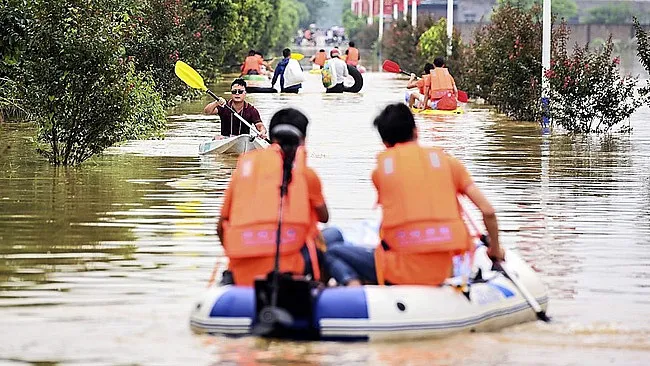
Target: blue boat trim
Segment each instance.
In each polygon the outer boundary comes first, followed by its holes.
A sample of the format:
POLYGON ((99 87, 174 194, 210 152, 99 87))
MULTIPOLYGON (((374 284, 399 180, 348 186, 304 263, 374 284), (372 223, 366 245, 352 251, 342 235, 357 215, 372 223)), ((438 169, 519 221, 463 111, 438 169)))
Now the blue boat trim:
MULTIPOLYGON (((457 321, 437 322, 414 324, 402 324, 375 325, 367 324, 361 325, 355 322, 357 324, 343 325, 321 325, 321 330, 328 333, 337 332, 348 332, 350 337, 339 335, 334 336, 330 335, 326 335, 321 338, 324 340, 345 340, 349 341, 360 340, 367 340, 369 336, 364 336, 358 335, 359 332, 382 331, 380 332, 423 330, 447 329, 462 328, 468 327, 489 319, 516 313, 526 310, 531 309, 527 303, 523 303, 509 308, 492 311, 480 316, 457 321)), ((245 334, 250 332, 250 324, 214 324, 219 319, 208 319, 214 322, 210 322, 193 320, 190 321, 191 326, 203 329, 210 333, 224 333, 235 332, 238 334, 245 334)), ((541 306, 549 301, 548 295, 537 299, 541 306)), ((250 318, 243 317, 241 321, 250 321, 250 318)), ((343 318, 331 319, 338 320, 343 318)))

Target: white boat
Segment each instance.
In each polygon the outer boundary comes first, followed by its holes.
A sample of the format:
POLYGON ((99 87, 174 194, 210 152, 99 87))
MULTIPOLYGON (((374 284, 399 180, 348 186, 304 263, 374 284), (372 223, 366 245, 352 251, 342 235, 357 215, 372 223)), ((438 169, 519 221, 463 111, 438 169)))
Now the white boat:
MULTIPOLYGON (((461 332, 494 331, 512 325, 537 320, 536 314, 514 283, 501 272, 492 270, 492 263, 487 256, 485 246, 478 246, 475 252, 468 289, 463 292, 458 285, 462 281, 461 277, 451 278, 442 286, 387 286, 327 287, 314 297, 310 319, 306 321, 313 330, 310 339, 346 341, 358 341, 442 337, 461 332)), ((196 303, 190 316, 190 325, 194 332, 227 335, 249 335, 255 322, 256 306, 254 288, 230 286, 209 287, 196 303)), ((511 274, 517 277, 545 311, 548 304, 548 297, 546 287, 534 271, 513 251, 507 250, 506 260, 511 274)))
POLYGON ((248 151, 267 148, 270 144, 268 142, 260 138, 256 138, 250 135, 237 135, 239 136, 222 137, 224 138, 211 140, 204 142, 199 145, 199 154, 203 155, 206 154, 232 154, 239 155, 248 151))

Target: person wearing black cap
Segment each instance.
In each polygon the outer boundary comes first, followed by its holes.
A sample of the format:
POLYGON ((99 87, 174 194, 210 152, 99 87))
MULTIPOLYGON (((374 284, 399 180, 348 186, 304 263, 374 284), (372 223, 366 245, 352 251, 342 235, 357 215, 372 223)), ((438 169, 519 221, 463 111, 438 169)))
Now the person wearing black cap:
POLYGON ((331 59, 327 61, 332 77, 332 81, 331 86, 327 89, 326 93, 343 93, 344 89, 344 82, 345 78, 349 76, 347 65, 344 61, 339 58, 340 52, 337 48, 333 48, 330 52, 331 59))

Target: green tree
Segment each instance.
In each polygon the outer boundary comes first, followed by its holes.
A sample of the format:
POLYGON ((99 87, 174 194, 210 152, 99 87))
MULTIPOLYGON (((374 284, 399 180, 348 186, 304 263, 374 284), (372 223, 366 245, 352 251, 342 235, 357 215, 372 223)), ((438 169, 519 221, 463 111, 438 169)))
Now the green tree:
POLYGON ((586 21, 587 23, 604 24, 628 24, 632 22, 632 18, 634 13, 627 2, 618 2, 615 4, 611 3, 593 8, 588 11, 588 15, 586 21))
POLYGON ((125 54, 123 39, 128 30, 132 29, 131 16, 135 4, 119 0, 33 0, 30 9, 35 24, 27 30, 29 42, 22 57, 24 72, 21 83, 30 87, 24 98, 24 107, 39 125, 39 139, 43 144, 39 150, 55 165, 72 165, 80 163, 115 143, 127 139, 149 136, 164 128, 165 116, 159 95, 155 91, 151 76, 135 71, 135 65, 124 58, 125 54))
POLYGON ((322 10, 328 7, 328 2, 325 0, 298 0, 299 2, 304 4, 308 11, 309 15, 307 18, 303 19, 299 26, 303 28, 307 28, 310 24, 315 23, 319 20, 322 10))
MULTIPOLYGON (((578 15, 577 6, 575 0, 552 0, 552 14, 559 18, 570 19, 575 17, 578 15)), ((526 10, 530 10, 534 6, 536 5, 541 7, 543 0, 498 0, 498 4, 501 5, 508 4, 514 7, 519 8, 526 10)))

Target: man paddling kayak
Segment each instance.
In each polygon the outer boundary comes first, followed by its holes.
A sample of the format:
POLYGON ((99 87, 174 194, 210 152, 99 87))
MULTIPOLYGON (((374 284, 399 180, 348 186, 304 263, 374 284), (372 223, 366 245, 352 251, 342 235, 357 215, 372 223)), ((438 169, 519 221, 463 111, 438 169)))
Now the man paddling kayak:
POLYGON ((205 106, 204 113, 209 115, 218 114, 221 121, 221 136, 233 136, 250 133, 249 127, 236 118, 228 108, 224 107, 226 103, 260 132, 260 138, 267 138, 267 131, 256 108, 249 103, 245 101, 246 91, 246 81, 240 78, 236 78, 231 84, 231 99, 227 101, 221 98, 205 106))
POLYGON ((427 62, 424 66, 424 73, 421 78, 422 79, 416 80, 415 74, 411 74, 411 76, 407 85, 407 89, 417 88, 419 90, 411 92, 407 92, 408 97, 407 101, 409 105, 409 109, 414 107, 424 109, 425 95, 425 87, 430 84, 430 71, 434 69, 434 65, 427 62))

